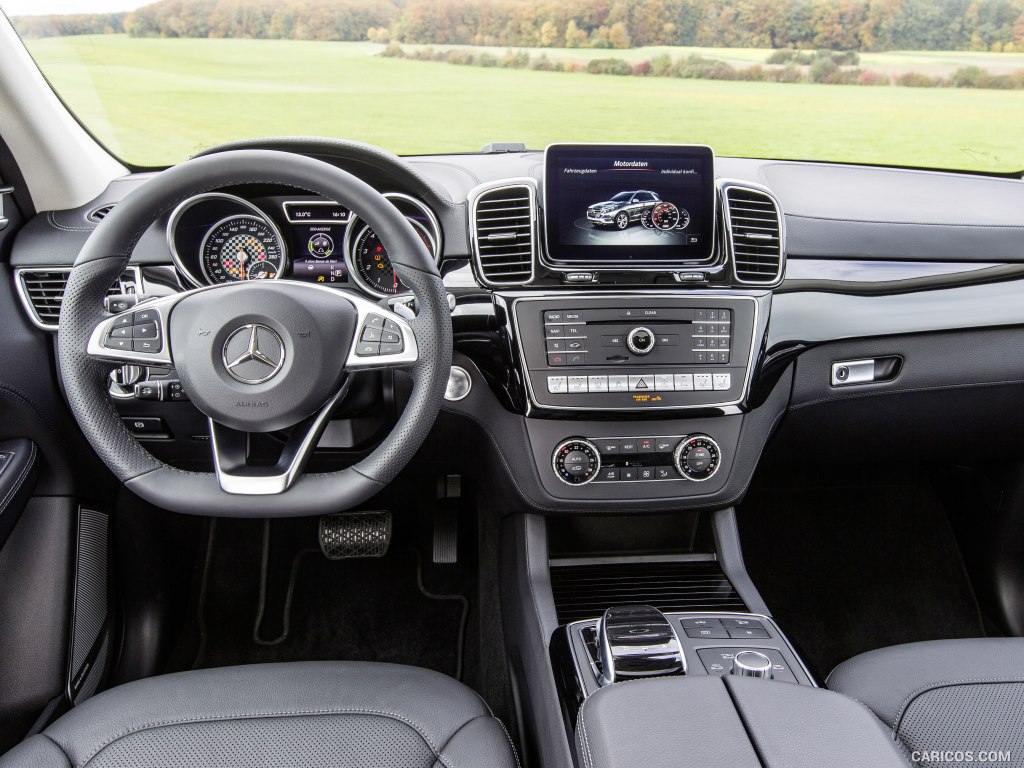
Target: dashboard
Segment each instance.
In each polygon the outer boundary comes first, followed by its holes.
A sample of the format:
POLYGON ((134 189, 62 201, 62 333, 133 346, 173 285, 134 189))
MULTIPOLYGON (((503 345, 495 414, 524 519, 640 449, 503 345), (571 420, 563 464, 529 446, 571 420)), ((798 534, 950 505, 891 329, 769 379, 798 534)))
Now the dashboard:
MULTIPOLYGON (((799 454, 864 449, 866 436, 897 442, 927 432, 912 452, 979 437, 979 451, 1008 426, 1004 396, 971 397, 973 386, 1001 389, 1024 379, 1024 355, 1001 355, 1024 321, 1018 294, 1024 287, 1024 184, 1018 180, 908 170, 722 158, 703 146, 559 145, 536 151, 400 158, 351 142, 266 140, 260 147, 310 154, 350 171, 385 194, 402 211, 437 262, 449 294, 458 376, 441 416, 442 441, 422 461, 445 461, 444 472, 487 473, 485 481, 543 512, 623 512, 725 507, 741 498, 771 439, 799 454), (912 419, 944 392, 942 430, 912 419), (957 220, 949 219, 948 200, 958 200, 957 220)), ((355 291, 384 304, 405 293, 381 239, 352 211, 322 198, 284 188, 255 185, 213 190, 184 201, 151 227, 136 246, 129 270, 111 294, 143 298, 219 282, 291 278, 355 291)), ((56 328, 60 286, 101 212, 147 181, 148 174, 134 174, 114 181, 103 195, 80 209, 41 213, 22 227, 12 252, 15 282, 29 319, 48 332, 56 328)), ((170 370, 116 371, 110 394, 138 438, 169 464, 189 465, 208 426, 170 370)), ((400 406, 400 385, 361 373, 347 411, 317 461, 357 460, 400 406)))
MULTIPOLYGON (((240 281, 284 278, 336 287, 354 288, 377 299, 397 295, 406 291, 391 263, 386 247, 377 234, 353 212, 334 202, 318 197, 287 194, 250 197, 219 191, 194 196, 177 205, 166 225, 166 238, 173 260, 183 281, 191 287, 240 281)), ((436 262, 442 257, 443 238, 440 225, 430 206, 404 193, 390 192, 384 194, 406 217, 436 262)))

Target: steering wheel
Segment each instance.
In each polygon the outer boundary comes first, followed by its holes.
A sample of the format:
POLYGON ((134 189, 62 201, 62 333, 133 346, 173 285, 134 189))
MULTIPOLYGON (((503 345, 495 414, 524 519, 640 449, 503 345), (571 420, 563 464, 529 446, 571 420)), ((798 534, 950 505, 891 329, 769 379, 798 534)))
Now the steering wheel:
POLYGON ((76 261, 65 290, 58 330, 59 367, 70 408, 95 452, 127 488, 154 505, 176 512, 205 515, 267 517, 317 515, 352 508, 378 493, 401 471, 422 444, 440 409, 450 369, 452 349, 450 310, 436 265, 412 226, 388 200, 360 179, 336 167, 308 157, 266 150, 237 150, 193 159, 158 174, 119 203, 88 239, 76 261), (188 197, 219 188, 248 183, 281 184, 324 196, 353 210, 381 236, 400 279, 415 294, 416 316, 408 319, 351 291, 298 282, 265 280, 209 286, 141 303, 132 309, 112 316, 103 309, 103 297, 127 265, 135 245, 153 222, 188 197), (209 418, 215 473, 183 471, 155 459, 129 432, 107 394, 108 375, 115 365, 173 365, 192 403, 209 418), (302 471, 336 407, 346 395, 351 371, 406 367, 414 383, 410 400, 393 429, 372 453, 357 464, 339 471, 315 474, 302 471), (248 435, 291 429, 278 463, 269 468, 248 462, 248 435))

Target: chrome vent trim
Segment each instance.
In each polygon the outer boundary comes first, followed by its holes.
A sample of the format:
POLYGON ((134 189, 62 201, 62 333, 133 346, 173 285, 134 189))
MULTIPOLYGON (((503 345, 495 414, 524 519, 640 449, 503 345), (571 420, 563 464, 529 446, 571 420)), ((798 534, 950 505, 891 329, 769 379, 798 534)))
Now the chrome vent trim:
MULTIPOLYGON (((49 267, 47 268, 20 268, 15 271, 15 279, 16 287, 24 308, 33 324, 38 328, 48 331, 57 331, 61 304, 71 268, 65 267, 49 267)), ((141 276, 139 267, 132 266, 126 269, 121 276, 109 289, 107 295, 115 295, 125 293, 141 293, 141 276)))
POLYGON ((481 185, 470 192, 470 232, 474 263, 481 282, 489 286, 510 286, 527 284, 533 280, 537 251, 537 185, 533 179, 526 178, 481 185))
POLYGON ((114 203, 98 206, 86 215, 87 220, 94 223, 99 223, 111 212, 115 205, 114 203))
POLYGON ((766 188, 752 183, 727 181, 720 184, 726 223, 729 252, 736 281, 746 285, 769 286, 777 284, 782 280, 785 268, 785 222, 778 199, 766 188))

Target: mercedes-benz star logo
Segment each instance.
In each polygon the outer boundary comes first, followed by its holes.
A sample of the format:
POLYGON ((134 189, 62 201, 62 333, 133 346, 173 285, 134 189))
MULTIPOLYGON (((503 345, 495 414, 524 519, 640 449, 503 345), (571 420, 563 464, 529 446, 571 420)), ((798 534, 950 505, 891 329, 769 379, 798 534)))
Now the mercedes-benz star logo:
POLYGON ((227 372, 239 382, 252 385, 263 383, 274 377, 281 369, 285 360, 285 348, 281 338, 273 329, 259 324, 247 324, 236 329, 225 341, 222 356, 227 372))

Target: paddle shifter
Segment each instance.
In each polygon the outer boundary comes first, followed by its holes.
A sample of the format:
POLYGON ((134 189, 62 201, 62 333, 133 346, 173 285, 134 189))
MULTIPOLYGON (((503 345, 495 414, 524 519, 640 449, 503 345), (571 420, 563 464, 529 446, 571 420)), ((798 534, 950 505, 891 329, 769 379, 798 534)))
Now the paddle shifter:
POLYGON ((598 641, 602 666, 601 685, 607 685, 626 680, 686 673, 686 661, 680 644, 672 625, 661 611, 649 605, 614 606, 606 610, 598 624, 598 641))

